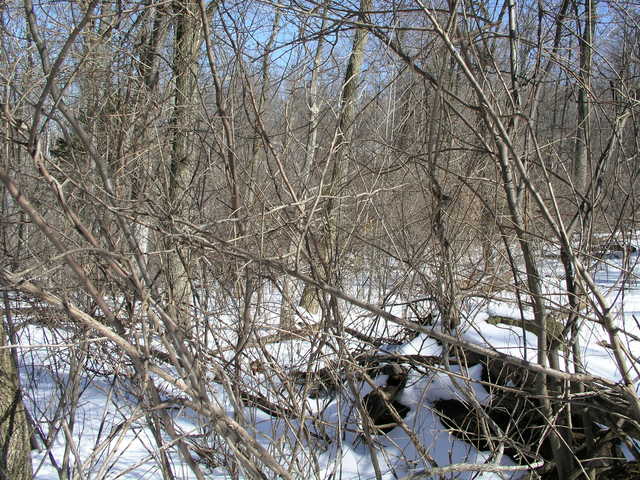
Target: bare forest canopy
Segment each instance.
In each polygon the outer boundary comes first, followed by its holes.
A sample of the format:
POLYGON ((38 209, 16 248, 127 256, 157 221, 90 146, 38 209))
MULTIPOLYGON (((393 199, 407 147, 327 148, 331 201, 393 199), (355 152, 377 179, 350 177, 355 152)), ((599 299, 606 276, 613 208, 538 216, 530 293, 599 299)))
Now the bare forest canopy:
MULTIPOLYGON (((640 411, 638 360, 630 344, 638 340, 613 305, 637 280, 639 142, 640 138, 640 4, 634 1, 558 0, 486 2, 481 0, 237 1, 158 0, 0 1, 0 291, 3 296, 2 346, 15 344, 21 331, 34 324, 72 333, 83 362, 97 354, 125 377, 131 393, 148 408, 144 417, 160 452, 154 457, 165 479, 175 478, 174 451, 197 479, 206 477, 209 466, 249 478, 299 478, 303 469, 254 437, 242 405, 287 421, 290 460, 315 442, 334 442, 302 397, 350 393, 375 477, 387 478, 376 457, 377 437, 402 427, 420 457, 411 479, 454 472, 500 471, 504 445, 520 469, 550 478, 580 478, 617 465, 611 450, 614 440, 636 456, 640 411), (473 428, 481 449, 499 453, 495 464, 438 465, 404 418, 411 409, 400 402, 409 377, 435 369, 468 380, 466 362, 485 365, 483 381, 493 389, 525 391, 530 423, 546 423, 546 431, 504 440, 513 427, 500 409, 516 410, 511 397, 485 411, 472 405, 475 424, 449 404, 433 403, 451 429, 473 428), (476 310, 494 301, 514 304, 518 315, 491 319, 537 340, 533 357, 506 354, 462 336, 476 310), (587 327, 603 331, 616 378, 594 374, 584 361, 581 332, 587 327), (377 359, 383 345, 403 345, 421 333, 441 342, 439 355, 377 359), (289 369, 269 355, 267 345, 309 340, 314 348, 301 364, 289 369), (208 419, 206 434, 185 439, 166 405, 174 402, 208 419), (607 285, 596 277, 601 265, 615 266, 618 275, 607 285), (233 415, 216 401, 215 384, 231 398, 233 415), (365 395, 357 386, 363 382, 374 389, 365 395), (246 378, 263 378, 259 389, 246 378)), ((15 478, 30 478, 31 470, 6 466, 30 461, 3 448, 3 468, 15 478)), ((14 374, 1 384, 0 398, 20 389, 14 374)), ((2 435, 25 437, 2 420, 2 435)))

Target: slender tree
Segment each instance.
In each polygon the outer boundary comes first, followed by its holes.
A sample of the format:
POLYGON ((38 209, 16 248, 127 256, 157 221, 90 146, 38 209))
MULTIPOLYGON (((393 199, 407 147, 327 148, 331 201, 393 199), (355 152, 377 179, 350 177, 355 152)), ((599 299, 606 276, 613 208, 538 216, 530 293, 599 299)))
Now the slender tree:
MULTIPOLYGON (((334 276, 336 272, 334 262, 339 254, 338 249, 338 207, 340 203, 336 198, 340 190, 340 185, 344 180, 346 161, 358 110, 358 96, 361 72, 363 64, 369 31, 365 25, 368 20, 367 14, 371 8, 372 0, 361 0, 356 16, 359 24, 355 29, 350 54, 341 88, 338 124, 333 141, 323 168, 323 177, 322 194, 326 199, 322 212, 323 231, 317 243, 320 260, 320 264, 324 270, 323 276, 331 281, 335 280, 334 276)), ((317 294, 311 291, 311 287, 306 285, 302 297, 301 305, 311 311, 317 311, 317 294)), ((314 129, 310 133, 310 141, 314 139, 314 129)), ((315 147, 312 142, 307 146, 313 151, 315 147)), ((311 123, 310 128, 315 128, 311 123)))

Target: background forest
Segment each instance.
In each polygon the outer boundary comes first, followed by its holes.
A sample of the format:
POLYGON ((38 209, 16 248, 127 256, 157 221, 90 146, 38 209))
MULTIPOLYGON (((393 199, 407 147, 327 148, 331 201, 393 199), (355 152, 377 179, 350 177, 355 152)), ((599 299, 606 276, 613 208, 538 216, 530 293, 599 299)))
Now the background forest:
POLYGON ((640 327, 635 316, 637 276, 640 97, 640 4, 635 0, 504 0, 225 1, 165 0, 7 0, 0 2, 0 249, 0 288, 3 318, 0 328, 0 479, 55 478, 508 478, 613 478, 617 468, 640 455, 640 399, 638 395, 640 327), (87 392, 100 391, 103 412, 96 423, 82 423, 87 392), (438 429, 475 449, 463 455, 427 435, 438 429), (144 444, 147 455, 116 466, 133 441, 144 444), (429 425, 416 421, 420 408, 436 413, 429 425), (452 393, 420 397, 438 382, 452 393), (360 459, 358 473, 344 460, 347 449, 360 459), (89 449, 78 444, 89 429, 96 435, 89 449))

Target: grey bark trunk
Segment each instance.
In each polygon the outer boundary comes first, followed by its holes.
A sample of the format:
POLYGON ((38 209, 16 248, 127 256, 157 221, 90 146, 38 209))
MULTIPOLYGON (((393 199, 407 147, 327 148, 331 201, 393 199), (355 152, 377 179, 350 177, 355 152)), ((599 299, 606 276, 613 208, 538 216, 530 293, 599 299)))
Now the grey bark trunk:
MULTIPOLYGON (((309 98, 309 128, 305 152, 305 160, 301 176, 303 180, 303 188, 306 188, 315 160, 315 156, 317 148, 317 135, 319 120, 318 86, 320 75, 320 67, 324 42, 324 38, 321 34, 318 39, 312 70, 308 96, 309 98)), ((319 300, 317 290, 311 286, 305 285, 299 304, 311 314, 316 314, 319 309, 319 300)), ((326 29, 327 21, 326 11, 329 3, 325 3, 323 14, 323 20, 321 26, 321 33, 326 29)))
POLYGON ((582 36, 579 38, 580 50, 580 83, 578 91, 578 123, 575 155, 573 176, 575 189, 581 195, 585 195, 587 190, 591 151, 590 138, 590 109, 589 98, 591 86, 592 52, 592 46, 596 12, 596 0, 586 0, 585 11, 585 18, 582 36))
MULTIPOLYGON (((359 26, 356 30, 342 88, 340 114, 329 181, 323 186, 323 196, 327 199, 324 209, 324 229, 319 242, 321 261, 324 266, 327 279, 331 282, 331 259, 337 252, 337 224, 335 198, 338 188, 338 184, 344 173, 344 152, 351 140, 353 126, 356 118, 357 110, 357 96, 360 76, 368 34, 368 29, 359 26)), ((304 289, 300 305, 312 313, 318 312, 318 296, 314 288, 307 285, 304 289)), ((360 15, 359 21, 365 21, 364 17, 367 11, 371 9, 372 0, 361 0, 359 9, 360 15)))
MULTIPOLYGON (((202 38, 202 27, 199 18, 199 10, 198 1, 174 1, 175 27, 174 75, 175 86, 174 97, 174 109, 172 121, 173 133, 172 153, 169 172, 167 201, 169 216, 180 217, 186 212, 189 186, 191 175, 192 153, 190 145, 192 139, 193 121, 193 101, 196 89, 197 69, 197 60, 202 38)), ((189 252, 181 249, 171 234, 166 241, 166 248, 169 253, 166 258, 165 273, 171 313, 181 325, 186 326, 189 313, 188 308, 192 300, 192 291, 189 276, 189 252)), ((172 233, 177 233, 173 218, 168 218, 167 223, 167 230, 172 233)))
MULTIPOLYGON (((158 91, 160 50, 167 33, 169 21, 166 16, 151 0, 147 0, 147 7, 145 11, 146 23, 141 34, 140 45, 140 60, 139 71, 143 88, 140 95, 140 111, 139 124, 135 128, 135 141, 139 146, 139 150, 145 153, 141 156, 140 164, 136 170, 139 174, 132 177, 131 195, 132 200, 137 203, 140 211, 144 211, 144 204, 148 178, 153 174, 153 160, 158 157, 159 153, 150 138, 151 125, 159 128, 158 122, 151 119, 155 116, 160 117, 154 105, 154 97, 158 91)), ((135 236, 138 241, 137 246, 142 257, 146 260, 146 256, 152 246, 151 233, 149 226, 138 222, 134 227, 135 236)))

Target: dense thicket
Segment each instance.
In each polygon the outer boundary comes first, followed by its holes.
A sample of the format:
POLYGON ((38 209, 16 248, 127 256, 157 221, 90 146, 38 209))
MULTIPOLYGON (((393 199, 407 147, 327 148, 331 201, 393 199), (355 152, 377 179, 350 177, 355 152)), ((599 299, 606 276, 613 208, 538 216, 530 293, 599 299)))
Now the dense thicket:
MULTIPOLYGON (((30 320, 72 330, 78 338, 107 337, 112 360, 125 358, 133 393, 149 407, 146 417, 159 445, 168 437, 198 478, 204 475, 191 453, 216 438, 229 447, 217 464, 252 477, 269 470, 284 477, 296 476, 293 465, 284 468, 245 431, 242 416, 232 419, 221 410, 204 379, 214 375, 235 400, 285 415, 307 415, 291 391, 275 407, 242 382, 246 372, 272 360, 248 358, 245 350, 265 342, 301 335, 333 348, 336 375, 344 381, 369 367, 342 363, 352 353, 343 340, 348 336, 375 350, 382 340, 345 326, 346 310, 355 306, 415 332, 433 319, 448 350, 469 346, 456 335, 473 299, 510 298, 533 316, 525 330, 538 336, 537 366, 538 377, 530 392, 550 426, 550 470, 566 479, 588 464, 573 454, 577 441, 569 397, 589 394, 592 387, 582 362, 579 329, 589 323, 604 328, 622 382, 605 385, 621 396, 630 419, 640 422, 640 401, 635 390, 636 360, 627 349, 628 337, 593 278, 594 265, 612 252, 630 260, 636 233, 640 87, 640 7, 632 2, 601 0, 487 1, 395 1, 377 0, 308 2, 198 1, 23 0, 0 3, 1 162, 2 193, 0 279, 8 295, 28 301, 39 314, 30 320), (212 421, 197 447, 182 438, 162 404, 159 380, 174 384, 188 406, 212 421), (552 287, 543 270, 554 261, 563 273, 552 287), (385 316, 381 311, 396 302, 404 305, 406 317, 385 316), (319 311, 317 326, 306 325, 306 311, 319 311)), ((166 478, 174 478, 165 448, 157 456, 166 478)), ((589 448, 596 452, 594 432, 586 432, 589 448)), ((629 263, 620 284, 634 280, 629 263)), ((272 385, 281 390, 283 377, 272 385)))

